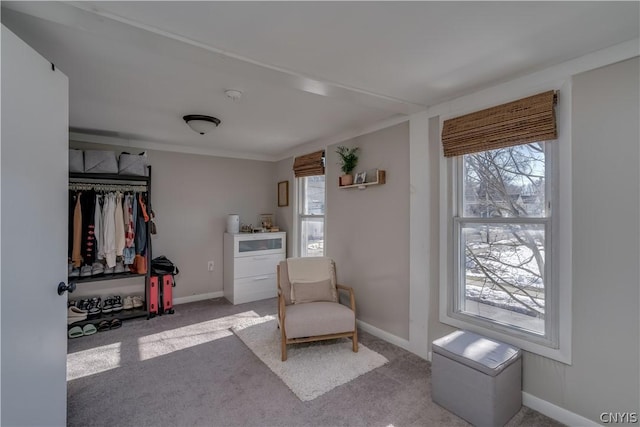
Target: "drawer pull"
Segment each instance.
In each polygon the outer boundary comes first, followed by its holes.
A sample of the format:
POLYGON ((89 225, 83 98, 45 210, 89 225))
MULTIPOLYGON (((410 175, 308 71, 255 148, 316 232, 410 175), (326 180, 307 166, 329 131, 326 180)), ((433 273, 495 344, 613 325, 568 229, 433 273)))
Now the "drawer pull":
POLYGON ((257 277, 252 280, 255 281, 267 280, 271 277, 267 276, 263 276, 265 277, 257 277))

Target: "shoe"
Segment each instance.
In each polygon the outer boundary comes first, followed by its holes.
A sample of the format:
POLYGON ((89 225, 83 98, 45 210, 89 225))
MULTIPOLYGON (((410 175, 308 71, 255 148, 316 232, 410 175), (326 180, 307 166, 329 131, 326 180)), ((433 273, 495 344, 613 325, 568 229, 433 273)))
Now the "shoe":
POLYGON ((102 332, 106 331, 110 329, 111 322, 107 320, 103 320, 100 322, 99 323, 97 328, 98 332, 102 332))
POLYGON ((93 324, 89 323, 89 324, 84 325, 82 329, 83 335, 87 336, 90 335, 94 334, 97 332, 97 328, 93 324))
POLYGON ((110 324, 110 329, 116 329, 121 327, 122 325, 122 324, 121 320, 117 319, 113 319, 110 324))
POLYGON ((132 298, 133 304, 133 308, 141 308, 144 304, 142 297, 138 296, 133 296, 132 298))
POLYGON ((104 271, 105 276, 106 275, 115 273, 114 272, 114 267, 109 267, 107 266, 104 271))
POLYGON ((80 337, 84 335, 83 329, 79 326, 74 326, 68 330, 68 337, 71 338, 75 338, 80 337))
POLYGON ((100 298, 98 297, 93 297, 88 303, 88 318, 95 318, 99 316, 101 312, 102 307, 102 303, 100 298))
POLYGON ((71 278, 76 277, 80 277, 80 269, 76 268, 72 268, 72 270, 69 274, 70 279, 71 278))
POLYGON ((70 324, 85 320, 87 319, 87 315, 88 315, 87 311, 81 309, 75 306, 69 306, 68 309, 68 324, 70 324))
POLYGON ((105 314, 111 313, 113 309, 112 303, 112 299, 108 297, 103 301, 102 309, 102 313, 105 314))
POLYGON ((104 274, 105 270, 103 264, 99 262, 95 262, 92 266, 92 276, 94 276, 104 274))
POLYGON ((112 297, 112 312, 115 313, 120 312, 123 308, 122 300, 120 296, 116 296, 112 297))
POLYGON ((116 274, 124 273, 125 271, 124 262, 120 261, 118 263, 117 261, 114 271, 115 275, 116 274))
POLYGON ((131 296, 126 296, 123 301, 123 309, 125 310, 129 310, 133 309, 133 300, 131 296))
POLYGON ((92 270, 91 266, 86 265, 80 268, 80 277, 90 277, 91 275, 92 270))

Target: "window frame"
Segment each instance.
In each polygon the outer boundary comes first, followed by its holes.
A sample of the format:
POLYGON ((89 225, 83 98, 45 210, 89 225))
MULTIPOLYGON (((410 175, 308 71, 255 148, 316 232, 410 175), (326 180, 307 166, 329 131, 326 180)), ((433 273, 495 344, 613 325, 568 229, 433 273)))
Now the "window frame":
MULTIPOLYGON (((295 256, 303 257, 302 239, 303 235, 303 222, 307 219, 322 219, 323 225, 323 241, 322 256, 326 255, 326 198, 327 194, 326 179, 326 173, 325 176, 324 199, 324 214, 320 215, 316 214, 306 214, 302 213, 303 209, 303 204, 306 197, 305 184, 303 181, 311 176, 307 176, 295 178, 297 188, 296 189, 295 211, 296 219, 296 235, 295 256)), ((315 176, 322 176, 320 175, 312 175, 315 176)))
MULTIPOLYGON (((453 256, 454 232, 453 209, 457 191, 454 185, 453 172, 456 162, 454 158, 445 158, 442 149, 441 132, 437 131, 438 138, 432 142, 438 146, 439 158, 438 168, 439 204, 439 321, 444 324, 473 332, 514 345, 528 352, 570 365, 572 364, 572 206, 572 163, 571 114, 572 82, 570 78, 565 80, 553 82, 548 86, 536 86, 535 90, 543 90, 550 87, 559 91, 560 95, 556 107, 556 118, 558 125, 558 137, 555 143, 557 152, 553 159, 555 205, 552 199, 553 214, 556 220, 552 225, 551 240, 552 249, 554 253, 551 277, 557 285, 554 292, 558 293, 557 298, 550 302, 549 311, 557 312, 557 318, 549 320, 555 323, 552 327, 557 343, 557 349, 534 341, 527 337, 504 333, 493 327, 488 327, 451 316, 450 305, 452 298, 454 267, 453 256)), ((473 99, 456 109, 450 109, 437 115, 439 129, 442 129, 444 120, 473 112, 497 104, 502 100, 515 99, 527 94, 527 88, 510 88, 499 93, 488 93, 473 99)))
POLYGON ((557 141, 545 141, 544 147, 545 157, 545 215, 540 217, 498 217, 490 218, 462 216, 464 205, 464 197, 463 186, 464 156, 458 156, 452 159, 451 176, 454 192, 452 211, 453 231, 453 242, 451 250, 453 265, 453 283, 450 301, 447 307, 448 315, 453 318, 480 328, 492 330, 498 333, 525 340, 554 349, 559 347, 557 330, 558 318, 558 306, 557 302, 559 294, 557 280, 554 276, 555 262, 554 227, 557 222, 555 212, 555 208, 557 200, 557 187, 556 182, 558 178, 555 159, 558 155, 557 141), (545 318, 543 335, 529 332, 522 328, 462 311, 462 303, 465 297, 465 292, 463 279, 466 271, 464 262, 465 258, 464 250, 461 246, 461 230, 467 224, 526 224, 543 225, 545 232, 545 318))

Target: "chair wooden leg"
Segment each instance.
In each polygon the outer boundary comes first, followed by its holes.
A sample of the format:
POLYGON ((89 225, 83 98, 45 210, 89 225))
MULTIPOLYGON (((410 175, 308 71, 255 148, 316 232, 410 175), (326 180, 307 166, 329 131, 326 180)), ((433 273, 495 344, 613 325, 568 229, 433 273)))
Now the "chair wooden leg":
POLYGON ((283 339, 281 343, 281 347, 282 359, 283 362, 287 360, 287 352, 286 341, 283 339))
POLYGON ((353 352, 358 352, 358 339, 357 328, 354 332, 354 334, 352 337, 352 344, 353 352))

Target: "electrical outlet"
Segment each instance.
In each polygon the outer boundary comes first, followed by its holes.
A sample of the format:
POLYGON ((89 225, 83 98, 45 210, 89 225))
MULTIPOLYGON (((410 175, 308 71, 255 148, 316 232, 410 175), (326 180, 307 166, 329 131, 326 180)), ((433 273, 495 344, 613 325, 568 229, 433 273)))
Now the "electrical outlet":
POLYGON ((213 271, 214 269, 214 261, 209 261, 208 264, 208 271, 213 271))

